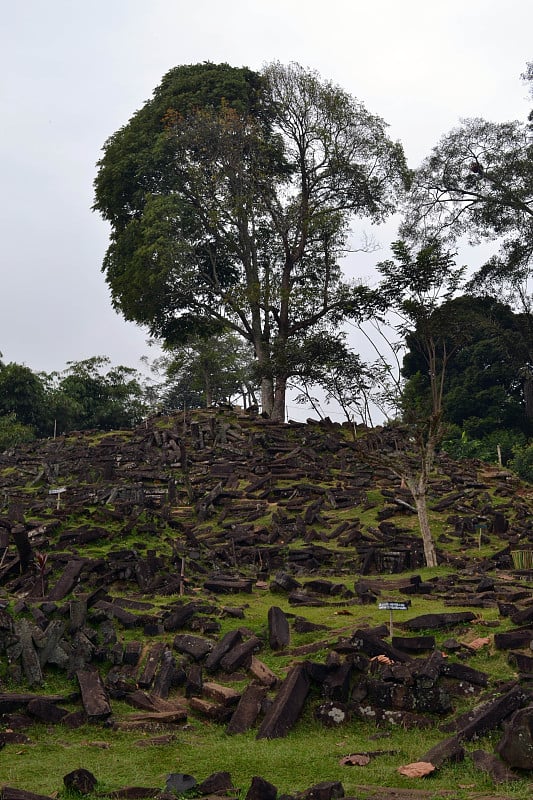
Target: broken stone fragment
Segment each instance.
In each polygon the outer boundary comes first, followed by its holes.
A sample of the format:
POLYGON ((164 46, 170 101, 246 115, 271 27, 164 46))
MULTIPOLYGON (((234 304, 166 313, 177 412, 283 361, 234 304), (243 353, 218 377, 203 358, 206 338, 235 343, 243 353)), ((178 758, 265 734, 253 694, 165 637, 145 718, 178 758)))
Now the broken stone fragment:
POLYGON ((426 776, 435 771, 435 766, 429 762, 419 761, 421 762, 416 762, 403 766, 399 767, 397 771, 402 775, 411 778, 421 778, 426 776))
POLYGON ((93 791, 97 783, 96 777, 88 770, 83 768, 79 768, 71 772, 64 776, 63 781, 66 788, 83 795, 88 795, 93 791))
POLYGON ((533 770, 533 704, 524 708, 515 711, 504 728, 504 734, 497 746, 497 751, 507 764, 514 768, 533 770))

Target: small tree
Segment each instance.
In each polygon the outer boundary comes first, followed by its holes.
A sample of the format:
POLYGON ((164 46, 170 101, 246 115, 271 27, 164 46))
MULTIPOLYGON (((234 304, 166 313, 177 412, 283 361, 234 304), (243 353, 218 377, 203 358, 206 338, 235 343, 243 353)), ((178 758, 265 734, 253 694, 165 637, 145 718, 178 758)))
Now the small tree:
POLYGON ((382 377, 382 364, 365 364, 359 355, 350 350, 346 344, 344 336, 335 337, 326 334, 322 337, 314 339, 313 346, 308 345, 302 352, 302 368, 292 383, 293 388, 297 391, 296 402, 301 404, 308 403, 320 417, 324 416, 321 404, 337 403, 347 420, 353 427, 353 434, 355 439, 355 423, 358 421, 371 427, 378 375, 382 377), (322 400, 317 396, 322 393, 322 400))
MULTIPOLYGON (((426 241, 429 236, 454 241, 464 235, 472 245, 482 241, 495 243, 497 251, 477 272, 470 281, 469 290, 491 295, 506 302, 523 316, 524 341, 528 348, 528 358, 520 373, 529 418, 533 421, 533 297, 530 290, 533 270, 533 111, 527 120, 499 123, 477 118, 461 120, 461 124, 444 136, 415 172, 407 203, 402 234, 411 241, 426 241)), ((533 98, 533 61, 522 75, 533 98)))
POLYGON ((31 427, 37 435, 42 435, 47 429, 47 407, 44 384, 42 376, 35 373, 27 366, 12 362, 6 365, 0 363, 0 415, 15 415, 17 422, 21 425, 31 427))
POLYGON ((429 523, 427 508, 427 496, 429 481, 434 465, 437 448, 443 434, 443 394, 446 369, 454 347, 454 336, 448 325, 442 326, 438 311, 441 303, 451 298, 460 285, 464 270, 455 268, 454 257, 437 241, 432 241, 414 254, 405 242, 399 241, 391 246, 396 259, 378 263, 378 269, 385 278, 380 287, 381 294, 387 299, 391 313, 396 317, 395 327, 403 341, 408 334, 412 345, 416 346, 424 362, 429 386, 429 393, 410 398, 403 392, 404 385, 399 374, 397 384, 397 392, 393 402, 403 424, 394 452, 379 452, 376 457, 404 482, 410 490, 417 512, 427 567, 437 566, 436 551, 429 523))
POLYGON ((67 369, 60 373, 49 375, 48 400, 59 430, 64 431, 74 429, 100 428, 106 430, 123 427, 128 428, 140 421, 146 410, 144 399, 144 390, 137 370, 123 366, 111 367, 109 357, 96 356, 77 362, 68 362, 67 369))
POLYGON ((31 441, 35 438, 35 433, 32 427, 19 422, 15 414, 0 415, 0 452, 23 443, 31 441))
POLYGON ((210 338, 192 337, 187 344, 180 346, 166 346, 165 354, 151 364, 151 369, 156 376, 164 378, 155 389, 158 404, 164 409, 179 408, 208 407, 218 402, 231 403, 236 397, 246 406, 257 403, 256 393, 259 383, 253 369, 253 356, 249 348, 232 333, 228 332, 210 338))

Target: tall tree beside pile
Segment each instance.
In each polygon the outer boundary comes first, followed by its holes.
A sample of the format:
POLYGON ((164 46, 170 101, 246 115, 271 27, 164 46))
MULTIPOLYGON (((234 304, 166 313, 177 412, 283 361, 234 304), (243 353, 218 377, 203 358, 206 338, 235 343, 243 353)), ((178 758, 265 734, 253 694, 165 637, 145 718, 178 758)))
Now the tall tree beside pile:
MULTIPOLYGON (((49 419, 45 386, 43 375, 35 373, 27 366, 13 362, 6 364, 0 362, 0 416, 8 418, 38 435, 44 435, 47 430, 49 419)), ((6 419, 3 424, 8 424, 6 419)))
POLYGON ((140 377, 135 369, 123 366, 111 367, 109 358, 104 356, 96 356, 77 362, 68 362, 67 369, 60 374, 49 375, 48 401, 59 431, 96 428, 104 430, 111 430, 119 428, 129 428, 140 422, 147 409, 144 399, 144 389, 140 381, 140 377))
POLYGON ((261 388, 263 410, 276 419, 284 419, 286 382, 301 366, 300 348, 339 325, 346 316, 365 314, 366 291, 343 280, 339 262, 347 248, 350 226, 356 216, 379 222, 393 211, 408 177, 402 147, 386 137, 384 122, 343 90, 296 64, 272 63, 260 73, 210 63, 171 69, 146 105, 106 142, 95 183, 95 207, 111 225, 111 241, 103 266, 116 308, 127 318, 149 326, 151 334, 170 344, 183 344, 191 334, 211 335, 230 329, 253 345, 261 388))
MULTIPOLYGON (((465 234, 472 244, 483 240, 496 242, 499 251, 480 268, 470 284, 470 290, 490 294, 509 303, 514 310, 524 315, 524 333, 528 346, 528 356, 521 369, 528 419, 533 421, 533 297, 530 289, 533 267, 533 111, 528 120, 497 123, 478 118, 468 119, 444 136, 415 173, 402 234, 415 242, 436 236, 453 240, 465 234)), ((522 77, 530 86, 533 97, 533 62, 531 61, 522 77)))

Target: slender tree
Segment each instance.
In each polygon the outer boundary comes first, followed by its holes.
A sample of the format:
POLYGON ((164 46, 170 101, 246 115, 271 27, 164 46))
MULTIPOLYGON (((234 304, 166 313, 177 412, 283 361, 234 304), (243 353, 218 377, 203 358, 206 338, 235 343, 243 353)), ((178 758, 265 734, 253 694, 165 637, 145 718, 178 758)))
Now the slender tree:
POLYGON ((416 508, 427 567, 437 566, 436 550, 429 522, 427 507, 427 493, 438 446, 443 434, 443 398, 446 370, 453 351, 461 334, 443 323, 439 311, 441 304, 452 297, 459 288, 465 269, 455 267, 454 256, 437 241, 430 242, 415 253, 404 241, 398 241, 391 246, 396 259, 382 262, 377 266, 384 279, 381 285, 381 294, 388 299, 390 310, 397 318, 396 329, 404 341, 408 334, 412 348, 416 348, 422 361, 429 386, 429 395, 418 397, 411 403, 404 392, 404 386, 399 376, 395 406, 401 417, 401 425, 394 450, 374 454, 380 463, 384 464, 406 484, 410 491, 416 508))

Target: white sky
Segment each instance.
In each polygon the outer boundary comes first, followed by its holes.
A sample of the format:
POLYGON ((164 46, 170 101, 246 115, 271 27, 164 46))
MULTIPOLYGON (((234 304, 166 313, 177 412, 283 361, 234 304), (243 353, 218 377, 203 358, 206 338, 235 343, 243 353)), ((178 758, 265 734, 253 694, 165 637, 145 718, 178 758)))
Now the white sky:
MULTIPOLYGON (((1 169, 0 258, 0 348, 4 362, 14 361, 45 372, 64 369, 67 361, 108 354, 113 363, 140 368, 139 357, 154 354, 145 346, 146 332, 118 316, 111 308, 108 289, 99 268, 107 245, 108 228, 91 209, 96 164, 104 141, 149 98, 165 72, 175 65, 211 61, 257 69, 271 60, 296 61, 342 86, 390 124, 390 136, 403 142, 410 166, 414 167, 461 117, 479 116, 496 121, 526 118, 532 103, 519 76, 533 57, 533 3, 529 0, 319 0, 10 0, 4 0, 1 9, 0 46, 0 165, 1 169)), ((364 275, 368 267, 356 254, 347 265, 350 273, 364 275)), ((395 231, 391 225, 384 232, 384 249, 372 258, 374 262, 389 256, 386 244, 395 231)))

